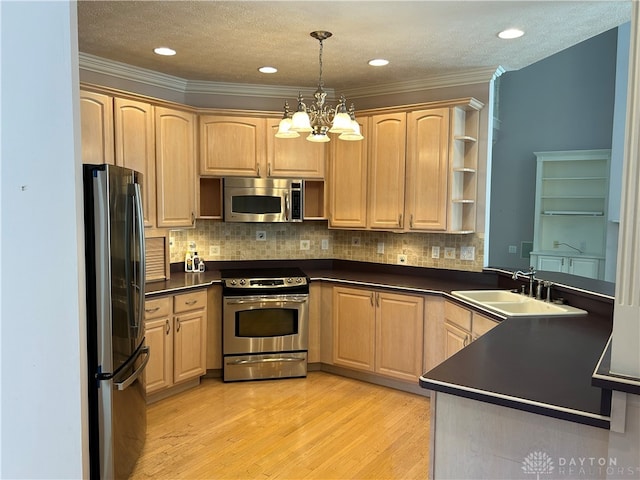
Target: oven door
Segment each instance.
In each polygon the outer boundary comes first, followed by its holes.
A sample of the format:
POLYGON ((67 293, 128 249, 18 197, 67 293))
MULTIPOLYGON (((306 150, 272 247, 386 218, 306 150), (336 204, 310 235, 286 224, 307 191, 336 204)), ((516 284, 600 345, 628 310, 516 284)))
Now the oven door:
POLYGON ((258 353, 304 351, 308 350, 308 294, 285 295, 269 295, 233 296, 224 298, 223 307, 223 355, 253 354, 258 353))

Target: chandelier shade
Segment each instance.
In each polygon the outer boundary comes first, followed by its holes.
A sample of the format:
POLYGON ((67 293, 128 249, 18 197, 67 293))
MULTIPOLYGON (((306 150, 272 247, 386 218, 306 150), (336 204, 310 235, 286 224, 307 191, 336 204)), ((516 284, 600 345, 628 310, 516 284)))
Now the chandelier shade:
POLYGON ((312 142, 330 142, 328 133, 339 134, 338 138, 344 140, 360 140, 364 138, 355 119, 355 109, 353 105, 347 110, 345 96, 341 95, 339 102, 335 108, 325 104, 326 95, 322 78, 323 68, 323 41, 333 35, 329 31, 314 31, 309 34, 319 41, 319 78, 317 90, 314 94, 314 102, 309 105, 305 103, 301 94, 298 95, 298 103, 295 113, 291 114, 288 104, 285 100, 284 114, 276 134, 276 138, 296 138, 302 133, 309 133, 306 139, 312 142))

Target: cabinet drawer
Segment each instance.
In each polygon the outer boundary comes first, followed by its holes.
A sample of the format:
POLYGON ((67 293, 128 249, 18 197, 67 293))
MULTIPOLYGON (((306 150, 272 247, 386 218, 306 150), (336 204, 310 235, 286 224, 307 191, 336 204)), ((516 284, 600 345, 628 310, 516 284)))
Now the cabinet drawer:
POLYGON ((445 311, 445 319, 461 328, 471 332, 471 324, 472 312, 451 302, 447 301, 445 304, 444 313, 445 311))
POLYGON ((487 317, 483 315, 473 312, 473 329, 474 337, 480 337, 486 333, 494 327, 498 325, 498 322, 487 317))
POLYGON ((207 299, 206 290, 199 290, 199 291, 176 295, 174 297, 174 313, 179 313, 198 309, 206 308, 207 299))
POLYGON ((151 299, 145 301, 145 320, 169 316, 171 313, 172 304, 171 303, 171 297, 161 297, 163 298, 151 299))

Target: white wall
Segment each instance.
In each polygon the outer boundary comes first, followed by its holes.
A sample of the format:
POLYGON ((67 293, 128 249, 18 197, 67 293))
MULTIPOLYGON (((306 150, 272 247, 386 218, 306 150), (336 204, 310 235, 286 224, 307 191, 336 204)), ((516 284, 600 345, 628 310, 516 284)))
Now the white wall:
POLYGON ((85 319, 82 200, 79 147, 78 62, 76 4, 72 2, 4 2, 0 3, 2 59, 1 100, 0 229, 1 423, 0 478, 87 478, 86 386, 85 319))

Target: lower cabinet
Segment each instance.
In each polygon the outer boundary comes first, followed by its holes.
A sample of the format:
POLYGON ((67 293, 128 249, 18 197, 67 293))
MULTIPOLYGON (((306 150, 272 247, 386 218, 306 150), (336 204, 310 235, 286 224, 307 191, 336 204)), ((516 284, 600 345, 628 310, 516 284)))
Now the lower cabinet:
POLYGON ((567 273, 579 276, 596 279, 601 278, 601 270, 600 266, 603 260, 596 257, 570 257, 551 255, 543 255, 531 254, 531 263, 535 266, 537 270, 546 271, 567 273))
POLYGON ((445 354, 445 360, 453 355, 487 332, 498 324, 498 322, 488 317, 463 307, 455 303, 445 300, 444 311, 445 354))
POLYGON ((422 296, 407 295, 367 289, 344 287, 333 287, 333 364, 371 372, 415 383, 422 372, 424 308, 424 300, 422 296))
POLYGON ((147 394, 154 393, 188 380, 198 378, 206 373, 206 352, 207 296, 206 289, 187 293, 147 300, 145 304, 145 327, 146 344, 150 350, 150 359, 144 372, 143 381, 147 394))

